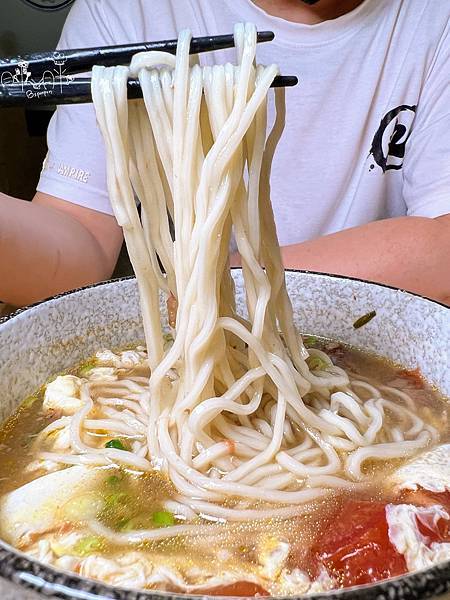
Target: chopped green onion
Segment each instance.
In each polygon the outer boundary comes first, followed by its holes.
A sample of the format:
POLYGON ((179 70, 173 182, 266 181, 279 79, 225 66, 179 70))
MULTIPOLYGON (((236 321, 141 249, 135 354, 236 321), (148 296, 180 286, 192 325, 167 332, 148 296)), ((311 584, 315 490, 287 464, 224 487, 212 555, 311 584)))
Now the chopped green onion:
POLYGON ((116 527, 118 531, 128 532, 138 530, 149 527, 151 520, 148 515, 140 515, 135 517, 129 518, 124 518, 118 521, 116 527))
POLYGON ((173 335, 170 333, 166 333, 163 335, 163 339, 166 341, 164 342, 173 342, 174 340, 173 335))
POLYGON ((84 367, 79 370, 78 375, 79 377, 84 378, 88 377, 93 368, 94 367, 84 367))
POLYGON ((315 346, 318 342, 318 338, 314 336, 304 336, 303 339, 304 346, 308 348, 315 346))
POLYGON ((105 497, 105 501, 108 508, 114 508, 120 505, 126 505, 129 499, 128 493, 123 492, 116 492, 109 494, 105 497))
POLYGON ((121 482, 121 478, 115 475, 111 475, 113 476, 109 476, 106 480, 106 484, 111 487, 115 487, 119 485, 121 482))
POLYGON ((158 527, 166 527, 171 526, 175 524, 175 519, 174 515, 170 512, 166 511, 158 511, 153 513, 152 518, 154 524, 158 527))
POLYGON ((310 370, 314 371, 315 370, 326 370, 328 366, 329 366, 327 362, 318 356, 310 356, 306 361, 310 370))
POLYGON ((123 531, 127 532, 133 530, 132 523, 132 519, 128 518, 125 518, 118 521, 116 527, 117 530, 123 531))
POLYGON ((78 371, 78 376, 81 377, 87 377, 90 373, 97 365, 97 361, 95 360, 91 360, 91 361, 84 363, 78 371))
POLYGON ((120 439, 112 439, 105 444, 105 448, 110 448, 115 449, 122 450, 126 451, 127 450, 124 445, 120 439))
POLYGON ((371 321, 376 315, 377 314, 375 310, 366 314, 359 318, 353 323, 353 327, 354 329, 358 329, 362 327, 371 321))
POLYGON ((88 536, 83 538, 76 543, 73 549, 76 554, 82 556, 86 556, 98 552, 102 551, 104 548, 104 541, 102 538, 95 536, 88 536))
POLYGON ((38 400, 39 396, 38 394, 34 394, 25 399, 26 400, 22 403, 21 407, 25 409, 28 409, 32 407, 37 400, 38 400))

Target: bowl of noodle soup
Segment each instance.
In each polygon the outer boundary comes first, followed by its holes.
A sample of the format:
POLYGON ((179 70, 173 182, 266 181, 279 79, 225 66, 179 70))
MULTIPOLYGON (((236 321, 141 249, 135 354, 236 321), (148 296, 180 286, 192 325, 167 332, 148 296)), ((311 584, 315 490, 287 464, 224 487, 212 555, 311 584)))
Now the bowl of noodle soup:
MULTIPOLYGON (((408 370, 419 368, 427 381, 438 387, 443 395, 450 395, 448 354, 450 331, 450 318, 448 308, 426 299, 398 290, 362 281, 321 274, 290 271, 286 273, 287 288, 293 303, 295 324, 300 331, 329 340, 336 340, 365 352, 373 352, 408 370), (377 315, 362 327, 355 329, 354 324, 359 318, 374 310, 377 315)), ((102 284, 61 296, 14 314, 0 323, 0 371, 1 417, 3 421, 16 410, 24 398, 30 397, 42 384, 82 363, 101 349, 123 349, 143 342, 143 334, 136 281, 132 278, 102 284)), ((95 579, 84 577, 27 555, 2 540, 0 548, 1 597, 6 600, 19 597, 25 599, 43 597, 92 599, 96 598, 141 599, 168 596, 168 592, 134 591, 118 584, 113 587, 95 579)), ((449 589, 450 561, 445 561, 427 569, 373 584, 317 594, 311 589, 306 597, 319 598, 431 598, 445 593, 449 589)), ((235 269, 233 276, 236 284, 238 312, 246 313, 241 272, 235 269)), ((10 480, 21 479, 21 474, 12 474, 10 480)), ((166 311, 165 302, 162 298, 162 312, 166 311)), ((33 506, 30 498, 30 512, 33 506)))
POLYGON ((426 598, 449 591, 450 546, 449 311, 446 307, 411 294, 367 282, 314 273, 284 271, 270 196, 270 165, 284 126, 284 89, 275 91, 273 128, 267 137, 268 97, 279 67, 256 65, 256 27, 250 23, 235 27, 236 64, 203 66, 190 53, 191 32, 181 31, 175 56, 160 52, 137 54, 128 66, 92 68, 92 100, 105 147, 108 190, 114 215, 122 228, 136 279, 112 281, 57 297, 0 322, 0 391, 3 425, 0 430, 0 574, 4 579, 3 597, 40 593, 46 597, 142 599, 164 595, 271 597, 426 598), (128 101, 128 78, 138 76, 143 99, 128 101), (242 270, 230 270, 230 250, 233 240, 241 256, 242 270))

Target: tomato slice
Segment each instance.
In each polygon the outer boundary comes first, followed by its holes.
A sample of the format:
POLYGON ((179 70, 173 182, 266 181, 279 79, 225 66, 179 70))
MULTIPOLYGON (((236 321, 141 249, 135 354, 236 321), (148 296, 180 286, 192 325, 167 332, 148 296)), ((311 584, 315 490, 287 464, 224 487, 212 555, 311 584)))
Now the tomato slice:
POLYGON ((218 586, 207 589, 203 589, 198 592, 193 592, 194 594, 201 593, 201 595, 222 596, 237 596, 246 597, 265 596, 269 596, 269 593, 259 585, 252 582, 241 581, 225 585, 218 586))
MULTIPOLYGON (((423 489, 419 489, 415 491, 408 491, 406 490, 402 492, 400 498, 402 502, 412 504, 416 506, 427 506, 438 505, 443 507, 450 515, 450 492, 434 492, 423 489)), ((421 533, 428 538, 428 543, 437 542, 450 542, 450 520, 440 518, 435 527, 430 527, 420 520, 417 521, 418 528, 421 533)))
POLYGON ((327 570, 339 583, 341 587, 346 587, 371 583, 406 573, 407 569, 403 556, 399 554, 389 540, 385 509, 386 504, 380 502, 347 500, 334 516, 327 528, 318 539, 311 551, 312 564, 316 563, 324 565, 327 570))

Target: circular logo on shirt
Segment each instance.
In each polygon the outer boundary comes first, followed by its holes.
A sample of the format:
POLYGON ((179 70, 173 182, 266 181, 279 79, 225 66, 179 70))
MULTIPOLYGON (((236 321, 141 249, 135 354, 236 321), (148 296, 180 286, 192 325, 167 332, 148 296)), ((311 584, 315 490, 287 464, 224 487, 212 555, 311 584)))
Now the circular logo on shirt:
POLYGON ((414 119, 417 106, 413 105, 401 105, 389 111, 382 120, 373 140, 370 153, 373 157, 375 161, 381 168, 385 172, 389 170, 401 170, 405 154, 406 145, 411 133, 411 127, 414 119))
POLYGON ((26 4, 35 8, 43 10, 52 11, 58 10, 64 8, 68 6, 74 2, 74 0, 23 0, 26 4))

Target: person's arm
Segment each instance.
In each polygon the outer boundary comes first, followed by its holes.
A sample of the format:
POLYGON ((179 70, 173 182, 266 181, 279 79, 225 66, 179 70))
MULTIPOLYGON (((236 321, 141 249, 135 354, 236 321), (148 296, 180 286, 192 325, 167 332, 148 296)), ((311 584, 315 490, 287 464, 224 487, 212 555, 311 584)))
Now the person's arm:
MULTIPOLYGON (((14 305, 24 305, 63 291, 108 278, 112 273, 122 241, 122 233, 115 220, 108 196, 104 144, 97 126, 93 105, 59 106, 52 118, 48 130, 48 154, 43 166, 34 201, 30 203, 0 194, 0 300, 14 305)), ((122 29, 117 22, 118 16, 111 3, 94 0, 78 0, 73 5, 64 27, 58 48, 77 48, 112 45, 119 42, 122 29)))
POLYGON ((283 262, 287 268, 295 268, 351 276, 387 284, 414 292, 450 304, 450 213, 434 219, 408 216, 377 221, 302 243, 282 248, 283 262))
POLYGON ((0 301, 17 306, 26 305, 61 292, 109 278, 113 271, 122 242, 122 232, 114 217, 38 192, 32 204, 0 193, 0 301))

